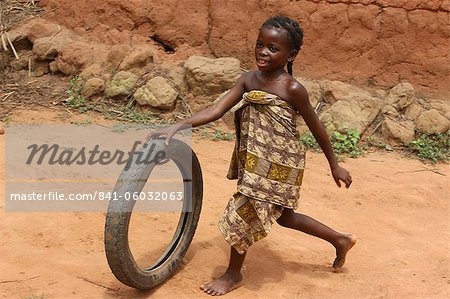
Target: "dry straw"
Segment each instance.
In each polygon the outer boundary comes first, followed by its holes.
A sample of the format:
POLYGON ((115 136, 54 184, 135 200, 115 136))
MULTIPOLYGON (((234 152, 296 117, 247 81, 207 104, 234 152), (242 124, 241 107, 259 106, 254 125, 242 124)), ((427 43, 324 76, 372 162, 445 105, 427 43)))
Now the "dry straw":
POLYGON ((8 33, 11 28, 22 20, 30 16, 34 16, 40 14, 43 9, 36 5, 40 0, 2 0, 0 3, 0 39, 1 41, 0 50, 7 52, 10 48, 17 60, 19 56, 8 33))

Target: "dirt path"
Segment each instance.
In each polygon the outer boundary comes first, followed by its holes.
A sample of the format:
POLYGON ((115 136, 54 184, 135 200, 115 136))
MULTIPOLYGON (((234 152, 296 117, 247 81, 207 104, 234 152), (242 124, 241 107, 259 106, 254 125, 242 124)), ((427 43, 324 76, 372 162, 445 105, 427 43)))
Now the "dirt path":
MULTIPOLYGON (((358 242, 350 254, 345 268, 339 273, 332 272, 331 263, 334 257, 333 248, 323 241, 275 226, 270 236, 250 249, 245 265, 245 285, 231 293, 229 298, 448 298, 450 285, 449 262, 450 252, 449 165, 429 166, 415 160, 408 160, 395 153, 376 152, 355 160, 349 159, 343 164, 351 171, 354 181, 350 190, 341 190, 336 187, 328 171, 325 158, 319 154, 309 152, 301 202, 299 210, 340 230, 357 234, 358 242)), ((196 140, 193 145, 202 165, 205 185, 203 210, 196 235, 181 269, 166 284, 147 292, 140 292, 122 285, 111 273, 106 261, 103 245, 104 213, 10 213, 4 211, 4 147, 5 135, 0 135, 1 202, 0 221, 0 297, 7 298, 67 298, 208 298, 197 288, 200 284, 222 273, 227 262, 228 248, 217 227, 217 222, 236 183, 225 178, 233 143, 196 140)), ((137 215, 135 221, 149 233, 139 236, 140 242, 136 242, 136 251, 144 252, 168 236, 168 232, 154 221, 165 215, 137 215)), ((30 112, 20 112, 11 119, 18 122, 30 119, 30 112)), ((46 115, 39 112, 39 119, 53 121, 55 112, 48 111, 46 115)))

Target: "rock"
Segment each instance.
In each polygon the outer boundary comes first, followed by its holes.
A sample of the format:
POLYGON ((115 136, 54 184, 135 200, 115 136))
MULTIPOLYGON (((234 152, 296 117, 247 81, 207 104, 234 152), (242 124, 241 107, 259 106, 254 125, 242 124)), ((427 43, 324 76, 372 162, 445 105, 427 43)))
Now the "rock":
POLYGON ((102 66, 98 63, 94 63, 84 69, 81 74, 85 77, 90 77, 101 76, 103 70, 102 66))
POLYGON ((115 45, 117 46, 112 46, 111 50, 108 53, 106 59, 106 64, 107 70, 116 70, 129 52, 130 52, 130 47, 126 45, 115 45))
POLYGON ((377 89, 373 91, 374 96, 378 97, 379 98, 385 98, 388 94, 385 90, 381 89, 377 89))
POLYGON ((423 112, 419 115, 416 121, 416 126, 419 131, 429 134, 440 133, 444 133, 448 131, 450 126, 450 122, 447 118, 443 116, 435 109, 431 109, 423 112))
POLYGON ((411 103, 406 109, 404 114, 406 119, 413 121, 416 121, 417 117, 424 111, 424 109, 420 104, 416 103, 411 103))
POLYGON ((33 52, 35 55, 36 59, 41 60, 46 60, 50 61, 54 60, 57 56, 58 55, 58 51, 57 44, 53 41, 52 41, 47 37, 42 38, 36 39, 33 45, 33 52))
POLYGON ((232 58, 222 58, 214 59, 198 56, 192 56, 185 62, 184 67, 186 70, 186 81, 190 89, 194 94, 205 95, 216 95, 232 87, 235 82, 241 73, 239 60, 232 58))
POLYGON ((95 59, 95 55, 93 55, 94 50, 93 46, 83 42, 72 42, 63 46, 60 51, 60 55, 56 59, 57 65, 59 70, 64 74, 69 75, 73 75, 79 73, 84 66, 87 65, 90 60, 95 59))
POLYGON ((434 101, 430 101, 430 107, 437 110, 444 116, 448 119, 450 120, 450 101, 448 100, 444 102, 445 101, 441 101, 435 100, 434 101))
POLYGON ((323 98, 324 102, 329 104, 333 104, 339 100, 340 99, 349 97, 349 95, 353 95, 355 90, 355 86, 343 82, 337 81, 332 81, 324 80, 323 82, 322 80, 323 92, 323 98))
POLYGON ((415 93, 414 88, 410 83, 406 82, 402 83, 400 83, 393 87, 389 92, 387 99, 388 104, 392 105, 394 107, 399 111, 405 108, 411 104, 414 100, 414 95, 415 93))
POLYGON ((174 89, 170 83, 165 77, 158 76, 149 80, 145 85, 140 88, 134 93, 134 97, 140 105, 149 105, 156 108, 165 109, 171 109, 174 107, 175 101, 178 96, 178 92, 174 89))
POLYGON ((450 6, 449 0, 411 1, 403 0, 389 1, 385 0, 295 1, 213 1, 207 0, 185 1, 151 1, 135 0, 125 1, 59 0, 46 0, 47 4, 44 18, 53 20, 57 23, 80 31, 89 36, 108 44, 126 44, 137 39, 144 42, 147 36, 152 36, 155 43, 164 43, 175 48, 175 54, 181 59, 188 57, 187 48, 210 52, 219 57, 236 57, 248 68, 254 67, 254 55, 252 50, 261 24, 266 18, 276 14, 288 15, 296 18, 305 29, 305 43, 294 65, 294 73, 307 74, 311 77, 347 81, 362 85, 371 78, 376 86, 387 87, 397 84, 399 79, 405 78, 415 86, 418 93, 437 93, 444 96, 448 93, 448 40, 449 34, 448 17, 450 6), (133 39, 129 39, 132 31, 133 39))
POLYGON ((105 92, 107 97, 124 97, 130 95, 138 79, 138 76, 132 73, 124 71, 121 71, 114 75, 110 82, 107 84, 105 92))
POLYGON ((49 63, 44 61, 34 61, 33 63, 32 72, 32 76, 35 77, 39 77, 44 76, 44 75, 49 73, 50 71, 49 67, 49 63))
POLYGON ((188 92, 188 88, 184 79, 185 79, 186 70, 183 66, 185 62, 175 64, 169 61, 163 61, 161 65, 162 69, 167 72, 167 74, 171 81, 179 92, 182 94, 184 94, 188 92))
POLYGON ((397 145, 402 144, 404 145, 410 143, 414 138, 414 126, 413 122, 409 121, 404 121, 398 122, 394 120, 389 117, 385 117, 381 129, 383 135, 391 145, 397 145))
POLYGON ((133 68, 142 67, 143 67, 149 63, 153 62, 153 51, 151 48, 147 47, 141 47, 132 51, 129 55, 125 57, 119 67, 120 70, 129 70, 133 68))
POLYGON ((399 114, 395 107, 391 105, 387 104, 388 105, 384 105, 381 110, 382 113, 387 115, 394 116, 398 115, 399 114))
POLYGON ((105 82, 100 78, 89 78, 85 83, 82 89, 82 95, 88 98, 92 97, 92 96, 101 94, 104 90, 105 86, 105 82))
MULTIPOLYGON (((238 105, 236 105, 233 107, 222 116, 222 120, 230 130, 235 128, 234 120, 234 116, 235 112, 238 108, 238 105)), ((230 90, 227 90, 220 94, 213 103, 215 104, 216 103, 222 99, 229 91, 230 90)))
POLYGON ((384 103, 382 99, 373 96, 368 92, 355 86, 341 82, 335 81, 327 81, 322 84, 324 99, 326 102, 331 104, 331 107, 327 108, 320 117, 327 130, 345 131, 351 129, 356 130, 362 134, 373 121, 380 111, 380 110, 384 103))
POLYGON ((0 52, 0 70, 1 70, 5 69, 8 62, 6 57, 8 56, 3 52, 0 52))
POLYGON ((34 44, 35 41, 40 38, 49 37, 53 36, 58 33, 61 29, 59 25, 46 21, 42 19, 39 19, 31 26, 27 35, 28 40, 29 40, 34 44))
POLYGON ((319 82, 320 81, 305 79, 307 78, 299 78, 298 81, 304 86, 308 93, 310 103, 311 103, 314 109, 321 100, 322 100, 323 94, 322 88, 319 82))
POLYGON ((58 72, 59 72, 59 67, 58 69, 57 62, 55 61, 53 61, 49 63, 49 69, 52 74, 54 74, 58 72))
MULTIPOLYGON (((325 127, 327 132, 330 134, 335 131, 337 131, 337 129, 334 124, 333 121, 333 115, 329 112, 324 112, 319 116, 320 120, 323 124, 325 127)), ((301 121, 299 121, 299 123, 302 128, 302 132, 306 132, 308 130, 305 130, 305 125, 307 129, 307 127, 303 120, 301 121)))
POLYGON ((423 108, 428 110, 431 109, 430 103, 424 99, 422 98, 417 98, 415 99, 417 103, 421 105, 423 108))
POLYGON ((22 70, 28 69, 29 67, 29 61, 30 57, 20 57, 18 60, 16 59, 13 60, 10 64, 13 69, 17 71, 22 70))

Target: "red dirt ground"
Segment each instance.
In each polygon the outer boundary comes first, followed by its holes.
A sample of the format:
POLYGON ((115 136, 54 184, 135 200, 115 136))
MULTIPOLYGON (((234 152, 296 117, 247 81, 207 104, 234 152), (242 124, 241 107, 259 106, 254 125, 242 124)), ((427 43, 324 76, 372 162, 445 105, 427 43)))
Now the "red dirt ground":
MULTIPOLYGON (((359 239, 349 255, 344 269, 338 273, 332 272, 331 263, 334 258, 334 249, 328 244, 318 239, 275 225, 270 235, 250 249, 245 265, 243 286, 229 294, 227 298, 448 298, 450 282, 449 270, 450 244, 449 182, 450 168, 448 164, 426 165, 416 160, 409 160, 396 153, 376 152, 357 159, 347 159, 343 165, 351 171, 354 181, 350 190, 338 189, 330 176, 324 156, 316 153, 309 153, 299 210, 324 222, 337 229, 354 233, 359 239)), ((0 298, 208 298, 198 289, 199 285, 221 274, 225 269, 229 250, 217 227, 217 221, 235 187, 235 181, 229 181, 225 177, 233 145, 230 141, 217 142, 197 139, 193 145, 202 165, 205 184, 203 210, 196 234, 182 266, 173 277, 161 286, 146 292, 134 290, 120 283, 111 273, 106 260, 103 243, 104 213, 13 213, 0 209, 0 298)), ((140 225, 132 237, 132 244, 138 254, 146 254, 163 243, 171 234, 161 226, 166 215, 160 212, 137 215, 133 221, 140 225)), ((11 123, 30 123, 35 117, 40 123, 59 122, 56 111, 49 110, 32 111, 16 110, 11 115, 11 123)), ((0 169, 4 169, 4 149, 5 135, 0 135, 0 169)), ((4 172, 2 171, 0 189, 4 190, 4 172)), ((4 208, 4 194, 2 190, 0 206, 4 208)))

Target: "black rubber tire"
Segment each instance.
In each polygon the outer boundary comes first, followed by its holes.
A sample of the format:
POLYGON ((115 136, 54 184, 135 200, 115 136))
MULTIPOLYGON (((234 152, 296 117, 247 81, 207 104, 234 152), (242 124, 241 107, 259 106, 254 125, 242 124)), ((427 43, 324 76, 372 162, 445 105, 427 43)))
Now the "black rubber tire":
MULTIPOLYGON (((115 201, 110 201, 106 215, 104 240, 106 256, 111 270, 118 280, 131 287, 144 290, 152 288, 168 279, 174 272, 185 255, 189 247, 195 232, 200 215, 202 203, 203 189, 202 173, 199 162, 195 154, 187 144, 177 139, 172 139, 169 145, 165 147, 163 139, 152 139, 148 145, 155 144, 153 152, 164 151, 167 158, 175 162, 183 177, 184 191, 185 196, 192 194, 192 198, 184 198, 183 204, 191 202, 191 209, 187 212, 183 209, 175 232, 172 240, 160 258, 152 265, 146 269, 139 269, 131 252, 128 241, 128 231, 132 210, 136 201, 123 199, 115 201)), ((129 169, 122 172, 113 191, 120 195, 129 192, 141 192, 155 164, 136 164, 134 160, 129 169)), ((149 150, 151 146, 147 146, 144 150, 144 155, 149 150)))

